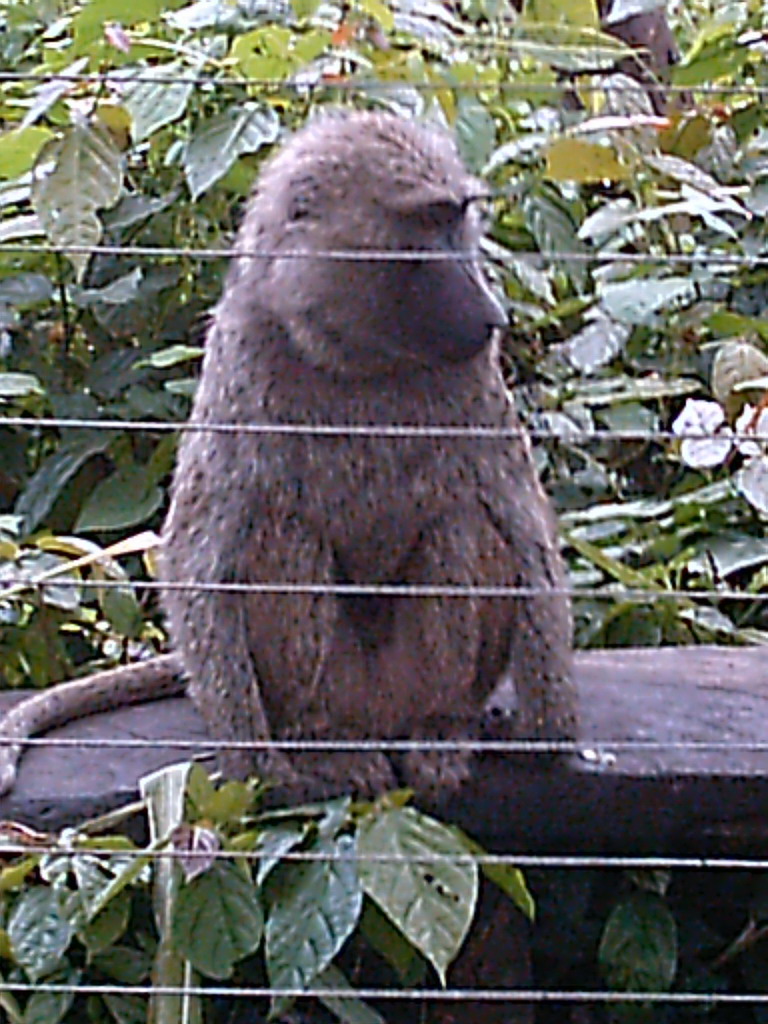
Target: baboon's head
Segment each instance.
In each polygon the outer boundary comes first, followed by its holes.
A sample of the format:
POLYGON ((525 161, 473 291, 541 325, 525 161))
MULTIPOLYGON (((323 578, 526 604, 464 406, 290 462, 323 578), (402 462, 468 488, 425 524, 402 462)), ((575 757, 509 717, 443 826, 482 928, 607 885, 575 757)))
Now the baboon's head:
MULTIPOLYGON (((366 375, 409 366, 468 360, 487 347, 495 330, 506 322, 503 310, 486 283, 477 259, 487 189, 466 171, 450 138, 444 132, 386 113, 337 113, 321 115, 298 133, 269 162, 260 179, 243 227, 240 246, 310 254, 325 251, 429 250, 451 258, 439 260, 367 260, 276 257, 269 262, 264 279, 264 263, 249 264, 261 278, 260 293, 306 359, 335 372, 366 375)), ((248 287, 248 261, 241 265, 239 287, 248 287)))

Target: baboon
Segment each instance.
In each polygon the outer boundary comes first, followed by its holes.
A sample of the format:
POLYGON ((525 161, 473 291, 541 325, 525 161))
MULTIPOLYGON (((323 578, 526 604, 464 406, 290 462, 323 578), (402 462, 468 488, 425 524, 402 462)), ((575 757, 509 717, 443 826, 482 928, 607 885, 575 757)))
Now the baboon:
MULTIPOLYGON (((540 589, 536 596, 508 598, 319 593, 234 593, 173 589, 164 598, 170 634, 189 678, 189 692, 213 736, 224 740, 414 738, 466 739, 479 735, 492 693, 504 694, 514 736, 571 738, 576 714, 570 672, 571 625, 552 517, 536 475, 527 438, 215 433, 195 428, 181 443, 164 539, 163 576, 171 582, 355 585, 518 586, 540 589)), ((507 318, 477 264, 486 189, 467 172, 447 134, 390 114, 336 112, 317 117, 267 163, 247 210, 222 299, 214 313, 191 423, 279 425, 518 427, 518 420, 498 369, 498 335, 507 318), (435 251, 451 259, 327 259, 327 251, 435 251)), ((226 775, 272 774, 292 791, 316 796, 351 790, 367 794, 404 782, 426 797, 460 785, 469 770, 467 753, 408 753, 397 762, 381 754, 262 755, 240 750, 223 754, 226 775)))
MULTIPOLYGON (((213 313, 191 426, 181 442, 163 543, 162 577, 171 584, 327 584, 328 592, 242 593, 181 587, 167 591, 165 606, 175 656, 158 670, 166 694, 177 690, 179 662, 188 680, 188 690, 213 738, 229 741, 284 739, 472 739, 488 730, 512 737, 572 738, 577 724, 571 680, 571 620, 551 511, 535 472, 528 437, 456 437, 283 433, 280 426, 520 428, 499 368, 499 335, 507 319, 478 264, 485 187, 466 171, 448 134, 386 113, 337 112, 319 116, 290 140, 265 166, 246 212, 222 298, 213 313), (333 593, 339 584, 533 588, 537 594, 514 597, 333 593), (447 259, 365 259, 365 253, 435 251, 447 259), (206 424, 259 425, 265 432, 211 432, 206 424), (327 251, 354 251, 359 258, 325 259, 327 251)), ((317 798, 347 791, 367 796, 398 784, 410 785, 428 803, 457 788, 467 775, 471 757, 465 752, 296 754, 231 750, 219 758, 225 773, 236 778, 257 772, 278 780, 280 795, 317 798)), ((154 664, 103 675, 101 689, 81 682, 33 699, 25 721, 23 705, 0 725, 6 735, 19 736, 100 706, 148 696, 154 664)), ((14 750, 4 749, 0 785, 12 783, 14 750)))
MULTIPOLYGON (((162 578, 171 585, 164 602, 175 655, 41 694, 0 722, 0 732, 13 737, 103 706, 177 691, 182 666, 190 694, 213 737, 227 742, 299 739, 472 739, 486 732, 513 737, 572 738, 578 721, 571 679, 571 617, 553 519, 499 366, 499 339, 507 317, 478 265, 485 189, 466 169, 445 132, 383 113, 323 114, 299 132, 267 163, 248 207, 221 300, 213 313, 191 424, 181 443, 163 541, 162 578), (457 588, 521 587, 533 591, 516 596, 453 595, 413 596, 365 589, 409 585, 457 588), (391 426, 505 428, 512 436, 438 436, 386 433, 391 426), (216 584, 313 584, 307 592, 234 592, 216 584), (353 428, 330 436, 280 431, 287 426, 353 428), (262 430, 223 432, 204 429, 216 423, 262 430), (333 591, 343 583, 359 587, 355 593, 333 591), (354 427, 380 428, 382 433, 354 433, 354 427), (328 250, 361 257, 326 258, 328 250), (445 259, 418 258, 424 249, 445 259)), ((276 780, 280 799, 308 799, 353 792, 364 796, 405 783, 430 807, 455 791, 472 768, 467 752, 262 753, 233 748, 219 758, 225 774, 239 778, 256 772, 276 780)), ((480 939, 461 959, 457 978, 471 984, 479 968, 495 985, 530 988, 524 921, 511 904, 504 917, 486 913, 480 939)), ((434 1006, 428 1020, 491 1024, 531 1022, 529 1006, 434 1006)), ((0 783, 13 779, 13 751, 7 747, 0 762, 0 783)))

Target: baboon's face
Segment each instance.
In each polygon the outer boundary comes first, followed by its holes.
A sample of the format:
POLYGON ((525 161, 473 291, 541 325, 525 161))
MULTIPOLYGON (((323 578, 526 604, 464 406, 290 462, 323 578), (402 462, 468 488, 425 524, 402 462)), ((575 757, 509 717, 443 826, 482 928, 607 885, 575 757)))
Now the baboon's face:
POLYGON ((279 190, 280 203, 272 202, 271 213, 279 209, 283 217, 278 246, 287 252, 299 251, 307 257, 276 259, 268 270, 275 311, 285 322, 293 339, 316 363, 352 373, 381 372, 391 365, 435 364, 438 360, 456 362, 474 357, 488 345, 495 330, 507 322, 502 308, 490 290, 478 262, 486 189, 467 173, 447 137, 393 116, 368 114, 327 120, 302 132, 283 151, 262 180, 257 204, 279 190), (364 258, 367 251, 372 254, 398 250, 436 254, 435 259, 364 258), (354 251, 360 259, 312 258, 326 251, 354 251))

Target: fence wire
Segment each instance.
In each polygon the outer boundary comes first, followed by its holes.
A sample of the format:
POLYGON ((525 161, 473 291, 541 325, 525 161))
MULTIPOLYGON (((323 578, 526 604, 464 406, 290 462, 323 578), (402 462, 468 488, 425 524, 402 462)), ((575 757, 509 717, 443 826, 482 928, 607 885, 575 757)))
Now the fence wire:
MULTIPOLYGON (((644 253, 615 251, 555 250, 513 250, 485 255, 471 252, 413 249, 406 250, 344 249, 318 249, 314 251, 225 247, 208 248, 125 245, 68 244, 1 242, 0 252, 49 254, 133 256, 150 259, 185 258, 201 260, 218 259, 279 259, 345 261, 350 262, 458 262, 483 258, 489 262, 505 264, 523 260, 543 265, 551 261, 621 265, 652 265, 658 263, 694 267, 717 265, 740 268, 768 266, 768 255, 709 252, 705 253, 644 253)), ((496 193, 491 198, 514 198, 505 193, 496 193)))
MULTIPOLYGON (((768 1005, 768 993, 727 993, 712 991, 652 992, 564 989, 415 988, 407 990, 321 986, 299 988, 193 984, 176 986, 34 982, 29 984, 6 979, 0 980, 0 993, 70 995, 180 997, 366 999, 396 1002, 575 1004, 654 1004, 697 1007, 768 1005)), ((723 438, 722 433, 616 430, 501 429, 464 426, 252 424, 210 424, 15 416, 0 418, 0 427, 11 429, 241 433, 323 437, 460 438, 514 439, 524 435, 567 443, 660 443, 723 438)), ((300 751, 472 751, 544 753, 561 752, 598 756, 621 751, 737 751, 768 752, 768 742, 628 741, 425 741, 298 741, 238 742, 47 737, 17 738, 1 736, 0 746, 146 749, 161 746, 182 751, 229 749, 300 751)), ((561 94, 568 82, 534 83, 500 82, 369 82, 364 79, 275 82, 263 79, 176 74, 68 73, 0 71, 0 83, 60 81, 74 86, 123 87, 136 83, 308 93, 411 89, 426 93, 443 91, 561 94)), ((11 588, 42 590, 61 586, 107 591, 132 586, 148 591, 177 589, 235 593, 370 595, 402 597, 535 597, 544 591, 528 587, 472 587, 265 583, 229 584, 194 581, 172 584, 151 581, 46 579, 16 575, 0 578, 0 600, 10 597, 11 588)), ((150 259, 327 259, 331 261, 434 261, 462 259, 476 254, 447 254, 443 252, 330 250, 313 253, 239 249, 235 247, 200 248, 96 245, 61 245, 3 242, 0 253, 119 255, 150 259)), ((434 853, 419 858, 419 863, 443 861, 524 868, 765 871, 768 858, 486 854, 451 856, 434 853)), ((550 259, 580 263, 648 266, 659 263, 687 268, 708 267, 739 268, 768 266, 768 255, 710 252, 705 257, 692 253, 550 252, 517 251, 492 254, 496 264, 523 259, 543 263, 550 259)), ((727 587, 688 589, 661 588, 653 591, 611 585, 547 589, 546 594, 567 594, 573 598, 651 602, 669 600, 767 602, 768 593, 748 593, 727 587)), ((50 841, 17 843, 7 840, 0 821, 0 855, 9 856, 30 854, 115 857, 116 849, 59 844, 50 841)), ((257 862, 264 853, 257 851, 181 851, 170 849, 119 850, 120 857, 162 861, 201 858, 257 862)), ((742 96, 762 103, 768 96, 768 87, 752 83, 741 86, 662 86, 666 94, 711 97, 742 96)), ((292 850, 280 855, 287 861, 303 862, 342 860, 325 854, 292 850)), ((366 859, 408 866, 414 858, 402 855, 368 855, 366 859)), ((768 443, 768 434, 728 434, 729 440, 768 443)), ((586 81, 579 75, 579 92, 604 92, 603 82, 586 81)), ((638 87, 611 84, 611 92, 632 94, 638 87)), ((477 40, 486 53, 499 43, 497 39, 477 40)), ((493 198, 511 198, 500 191, 493 198)))
POLYGON ((428 1001, 453 1003, 470 1002, 501 1003, 625 1003, 640 1004, 651 1003, 692 1006, 768 1005, 768 995, 760 992, 732 994, 715 992, 621 992, 597 989, 592 991, 567 990, 455 988, 417 988, 405 990, 388 988, 347 988, 311 986, 307 988, 179 985, 175 986, 70 983, 66 984, 43 982, 32 984, 3 981, 0 985, 0 992, 67 994, 72 992, 82 995, 122 995, 176 997, 183 996, 206 997, 301 999, 305 998, 383 1000, 398 1002, 428 1001))
MULTIPOLYGON (((754 82, 737 85, 721 85, 702 83, 693 86, 659 82, 638 83, 634 85, 612 82, 606 87, 605 79, 610 76, 610 71, 597 69, 576 70, 559 81, 546 82, 484 81, 437 81, 389 80, 336 77, 331 80, 321 77, 316 80, 277 80, 246 76, 237 77, 191 74, 133 73, 117 70, 107 70, 99 72, 54 72, 0 71, 0 83, 33 82, 45 85, 53 81, 68 82, 74 85, 112 85, 125 89, 135 84, 188 85, 199 88, 210 87, 240 89, 250 88, 268 93, 283 91, 314 95, 323 91, 344 93, 368 90, 379 92, 396 92, 405 88, 424 93, 438 93, 443 91, 538 94, 558 96, 569 86, 571 77, 577 79, 579 92, 610 93, 635 95, 640 91, 659 90, 671 96, 734 97, 742 96, 760 101, 768 96, 768 87, 754 82), (598 78, 602 81, 587 81, 587 77, 598 78)), ((506 47, 495 54, 501 55, 511 49, 506 47)), ((578 47, 579 54, 585 52, 583 47, 578 47)))

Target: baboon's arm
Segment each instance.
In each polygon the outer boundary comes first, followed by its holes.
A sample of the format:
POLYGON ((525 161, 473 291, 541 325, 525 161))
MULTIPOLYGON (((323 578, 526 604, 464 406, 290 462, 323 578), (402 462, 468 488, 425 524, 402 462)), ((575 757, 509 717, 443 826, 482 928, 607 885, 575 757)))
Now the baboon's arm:
POLYGON ((0 740, 4 741, 0 749, 0 795, 10 792, 15 782, 18 762, 23 750, 23 743, 10 741, 27 739, 37 733, 44 732, 75 719, 133 704, 182 694, 184 690, 180 661, 174 653, 156 657, 147 661, 97 673, 69 682, 61 684, 19 702, 0 719, 0 740))

